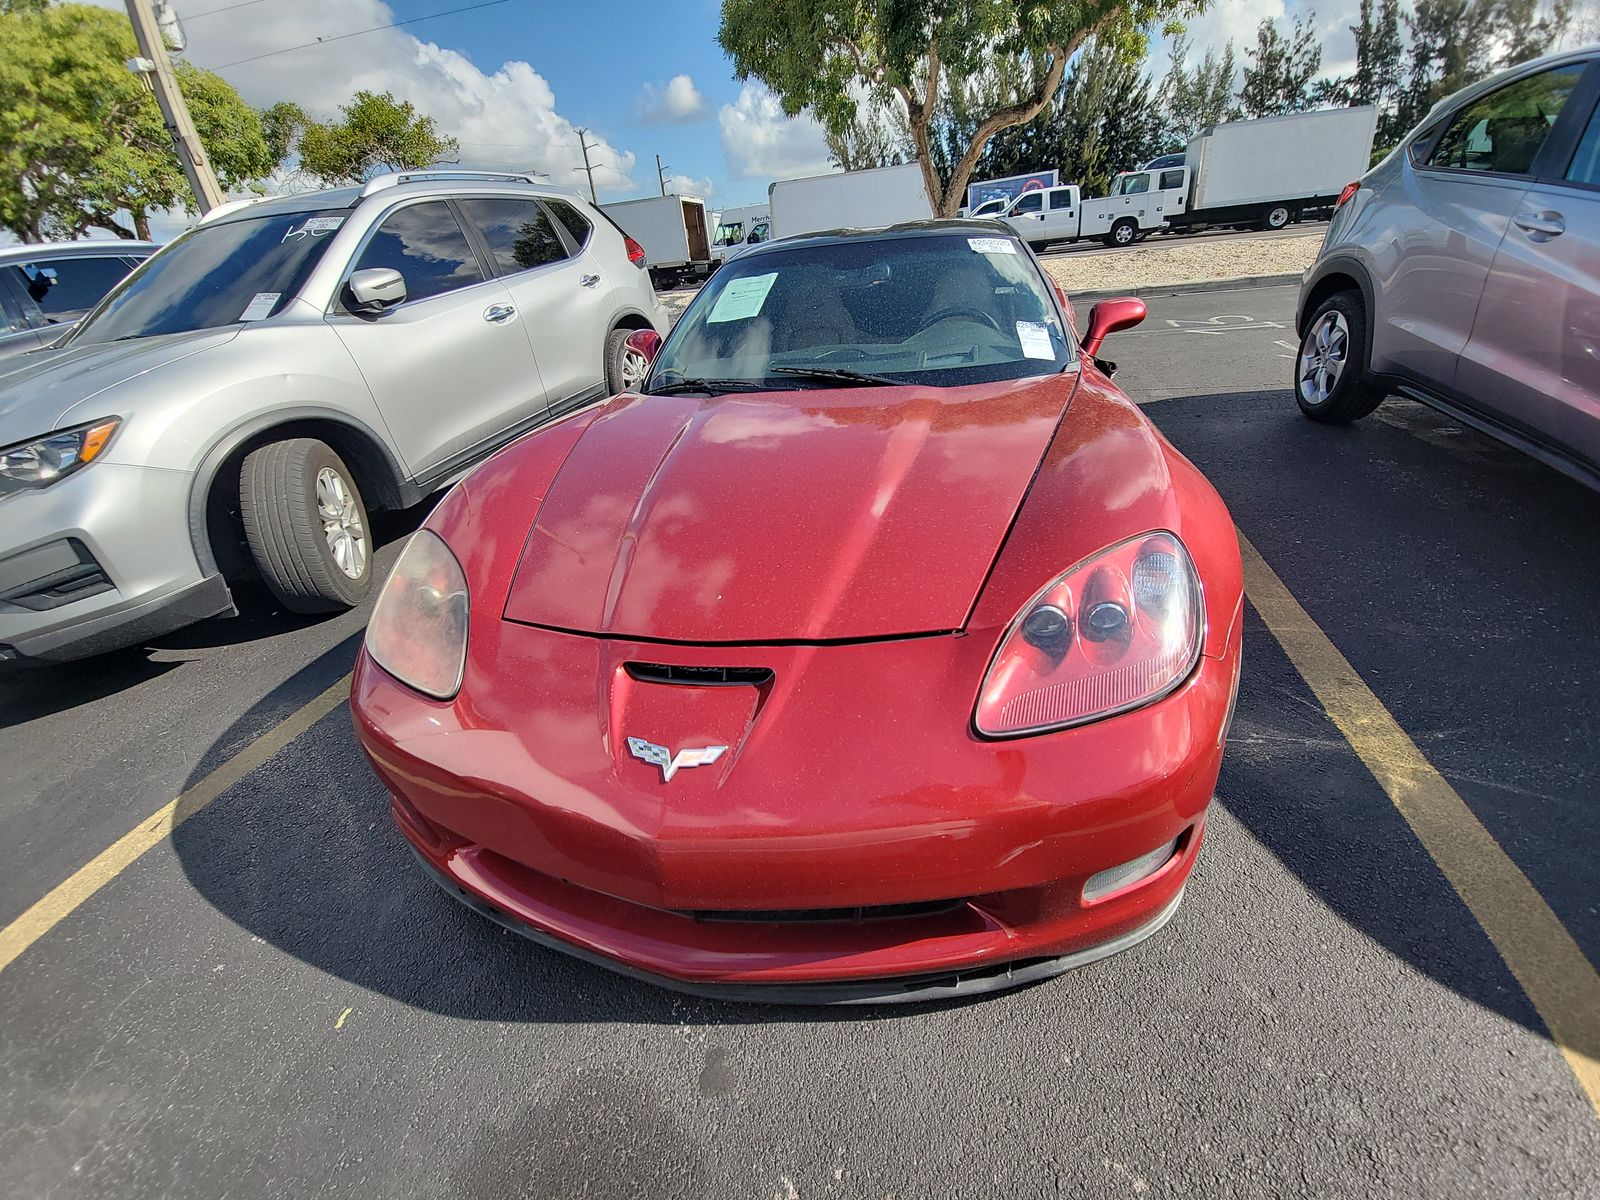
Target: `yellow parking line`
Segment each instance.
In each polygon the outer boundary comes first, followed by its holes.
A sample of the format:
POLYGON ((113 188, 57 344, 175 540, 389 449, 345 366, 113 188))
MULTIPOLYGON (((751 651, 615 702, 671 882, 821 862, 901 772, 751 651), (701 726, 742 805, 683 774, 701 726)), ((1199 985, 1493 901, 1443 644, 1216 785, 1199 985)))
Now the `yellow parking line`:
POLYGON ((1490 939, 1538 1013, 1600 1116, 1600 975, 1538 891, 1450 785, 1428 760, 1241 532, 1246 590, 1253 606, 1321 704, 1382 788, 1490 939))
POLYGON ((63 881, 0 932, 0 972, 7 968, 27 949, 166 836, 260 766, 348 698, 351 676, 347 675, 278 724, 257 737, 239 753, 188 788, 63 881))

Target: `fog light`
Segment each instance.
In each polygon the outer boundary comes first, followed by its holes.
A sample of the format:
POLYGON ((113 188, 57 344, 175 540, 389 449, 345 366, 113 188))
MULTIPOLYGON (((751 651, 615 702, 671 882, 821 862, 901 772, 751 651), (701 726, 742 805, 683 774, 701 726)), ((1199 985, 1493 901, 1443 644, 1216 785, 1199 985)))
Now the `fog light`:
POLYGON ((1084 902, 1091 902, 1128 886, 1152 875, 1167 863, 1176 852, 1177 838, 1135 859, 1095 874, 1087 881, 1083 889, 1084 902))

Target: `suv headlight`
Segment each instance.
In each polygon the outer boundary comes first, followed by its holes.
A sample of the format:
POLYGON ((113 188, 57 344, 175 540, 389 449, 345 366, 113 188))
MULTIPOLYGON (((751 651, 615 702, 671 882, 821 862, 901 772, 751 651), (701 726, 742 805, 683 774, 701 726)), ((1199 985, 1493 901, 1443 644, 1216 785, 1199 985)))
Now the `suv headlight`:
POLYGON ((21 491, 47 487, 94 461, 109 443, 120 422, 116 418, 48 435, 36 440, 0 449, 0 497, 21 491))
POLYGON ((982 684, 973 720, 978 733, 992 737, 1008 737, 1083 724, 1152 703, 1174 690, 1192 671, 1200 655, 1205 627, 1200 583, 1189 554, 1175 534, 1159 531, 1134 537, 1103 550, 1060 575, 1031 599, 1008 629, 982 684))
POLYGON ((365 650, 384 670, 413 689, 440 700, 451 700, 461 688, 468 635, 469 595, 463 569, 444 541, 430 530, 421 529, 411 538, 395 565, 380 594, 366 632, 365 650))

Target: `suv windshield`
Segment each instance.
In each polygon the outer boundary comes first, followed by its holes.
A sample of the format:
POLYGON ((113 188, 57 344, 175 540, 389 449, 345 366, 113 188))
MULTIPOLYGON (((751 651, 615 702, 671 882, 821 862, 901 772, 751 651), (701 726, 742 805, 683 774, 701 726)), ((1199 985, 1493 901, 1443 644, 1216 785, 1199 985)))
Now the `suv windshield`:
POLYGON ((276 313, 295 295, 348 213, 346 209, 245 218, 196 228, 147 261, 101 302, 71 337, 68 344, 94 343, 177 333, 263 319, 276 313))
POLYGON ((820 244, 801 243, 736 259, 717 271, 690 306, 657 357, 646 392, 690 381, 757 383, 784 389, 807 385, 801 371, 831 371, 869 375, 896 382, 949 386, 1058 373, 1074 355, 1037 266, 1013 237, 953 232, 820 244))

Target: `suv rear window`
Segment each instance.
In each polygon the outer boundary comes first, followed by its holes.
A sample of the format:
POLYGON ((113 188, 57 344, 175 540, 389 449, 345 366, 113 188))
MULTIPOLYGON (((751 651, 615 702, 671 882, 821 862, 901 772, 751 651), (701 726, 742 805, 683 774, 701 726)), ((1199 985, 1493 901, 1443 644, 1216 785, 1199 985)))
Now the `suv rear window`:
POLYGON ((592 225, 574 206, 564 201, 548 198, 544 203, 566 230, 576 245, 581 249, 586 245, 592 230, 592 225))
POLYGON ((500 274, 510 274, 564 260, 568 257, 566 249, 550 218, 535 200, 497 198, 463 199, 459 203, 469 222, 485 238, 500 274))
POLYGON ((1579 62, 1543 72, 1512 83, 1475 100, 1454 116, 1427 158, 1429 166, 1459 170, 1518 175, 1527 175, 1550 129, 1587 67, 1579 62))
POLYGON ((150 259, 111 292, 70 337, 73 343, 114 341, 212 328, 274 315, 295 296, 349 211, 325 210, 238 219, 195 228, 150 259))

